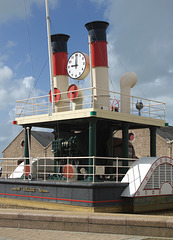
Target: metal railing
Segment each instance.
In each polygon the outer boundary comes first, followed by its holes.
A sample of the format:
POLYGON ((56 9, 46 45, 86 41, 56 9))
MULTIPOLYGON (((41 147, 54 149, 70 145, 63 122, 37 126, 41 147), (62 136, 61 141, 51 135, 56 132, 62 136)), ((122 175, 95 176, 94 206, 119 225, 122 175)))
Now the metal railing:
MULTIPOLYGON (((110 91, 106 91, 102 89, 89 88, 74 90, 70 92, 64 92, 59 94, 61 95, 60 99, 56 101, 56 98, 58 94, 54 94, 55 98, 55 106, 54 112, 75 111, 82 109, 92 108, 95 109, 104 109, 110 111, 121 112, 121 94, 116 92, 110 91), (75 94, 76 91, 79 94, 75 94)), ((46 96, 35 97, 27 99, 20 100, 16 102, 16 118, 23 117, 46 114, 52 115, 52 105, 49 99, 49 95, 44 95, 46 96)), ((140 97, 128 96, 130 100, 130 108, 129 112, 133 115, 138 115, 146 117, 149 117, 157 119, 165 120, 165 103, 157 101, 145 99, 140 97), (136 103, 142 101, 143 107, 140 111, 136 107, 136 103)), ((123 94, 124 97, 128 95, 123 94)))
POLYGON ((56 157, 30 158, 30 164, 26 164, 26 158, 2 158, 2 174, 1 178, 10 179, 17 179, 43 181, 62 181, 69 182, 86 181, 93 182, 102 181, 121 182, 121 180, 132 164, 132 163, 138 159, 125 158, 95 157, 56 157), (19 161, 21 163, 18 165, 19 161))

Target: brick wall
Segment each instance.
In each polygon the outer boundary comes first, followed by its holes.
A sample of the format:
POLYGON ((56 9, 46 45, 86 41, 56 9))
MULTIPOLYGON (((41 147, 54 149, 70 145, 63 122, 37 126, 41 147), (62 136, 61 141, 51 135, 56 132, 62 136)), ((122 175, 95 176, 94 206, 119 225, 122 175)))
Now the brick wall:
MULTIPOLYGON (((150 133, 149 129, 138 129, 134 130, 129 130, 129 133, 133 133, 134 135, 134 139, 131 143, 133 144, 135 151, 135 153, 138 158, 151 156, 150 155, 150 133)), ((3 158, 23 158, 24 154, 24 146, 22 146, 22 142, 24 141, 25 135, 24 130, 22 130, 19 134, 9 145, 4 151, 3 154, 3 158)), ((31 135, 31 157, 35 158, 38 157, 52 157, 54 156, 52 152, 52 144, 51 144, 45 148, 33 137, 31 135)), ((168 144, 168 142, 163 138, 157 134, 156 137, 156 144, 157 142, 156 152, 157 156, 166 156, 173 157, 173 144, 168 144)), ((18 165, 18 159, 16 160, 9 161, 3 160, 2 165, 2 177, 6 177, 6 174, 7 168, 10 173, 13 172, 18 165), (14 165, 10 167, 9 167, 12 163, 14 165)), ((114 137, 122 137, 122 131, 117 131, 114 135, 114 137)))
MULTIPOLYGON (((24 145, 22 145, 23 140, 24 142, 25 136, 25 132, 23 129, 17 136, 8 146, 3 152, 3 158, 12 158, 12 160, 3 160, 2 163, 2 176, 3 178, 9 176, 15 170, 18 165, 20 160, 19 159, 24 157, 24 145), (18 158, 16 159, 13 158, 18 158), (8 171, 8 175, 7 173, 8 171)), ((45 148, 31 135, 31 157, 35 158, 48 157, 52 157, 54 156, 51 150, 52 150, 52 144, 45 148)))
MULTIPOLYGON (((147 127, 146 129, 141 129, 129 130, 129 133, 133 133, 134 135, 134 139, 132 142, 133 145, 135 150, 135 153, 138 158, 145 157, 149 157, 150 155, 150 131, 147 127)), ((164 156, 173 157, 173 144, 168 144, 166 140, 160 136, 161 135, 156 134, 156 156, 164 156)), ((122 131, 117 131, 114 135, 114 137, 122 137, 122 131)))

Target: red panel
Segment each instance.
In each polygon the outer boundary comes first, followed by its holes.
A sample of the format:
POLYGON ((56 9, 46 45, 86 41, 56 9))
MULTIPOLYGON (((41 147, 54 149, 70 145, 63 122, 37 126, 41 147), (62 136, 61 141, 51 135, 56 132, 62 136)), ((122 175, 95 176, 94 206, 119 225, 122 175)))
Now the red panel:
MULTIPOLYGON (((54 88, 55 99, 55 103, 56 103, 60 100, 61 94, 60 95, 60 90, 56 88, 54 88)), ((52 104, 52 94, 50 89, 49 94, 49 100, 52 104)))
POLYGON ((24 171, 25 173, 25 175, 27 178, 30 173, 30 165, 25 165, 24 171))
POLYGON ((66 178, 67 178, 67 172, 68 174, 68 178, 71 179, 72 178, 74 174, 73 167, 71 164, 66 164, 64 168, 63 169, 63 173, 66 178))
POLYGON ((68 98, 72 101, 74 101, 78 96, 78 92, 79 94, 78 89, 78 87, 74 84, 73 84, 69 86, 68 91, 68 98))
POLYGON ((61 75, 67 75, 66 64, 67 66, 68 55, 67 57, 68 53, 64 52, 55 52, 57 53, 53 53, 53 72, 54 76, 61 75))
POLYGON ((95 41, 97 42, 92 42, 91 45, 92 61, 92 67, 103 66, 107 66, 108 68, 107 52, 107 42, 103 41, 95 41))

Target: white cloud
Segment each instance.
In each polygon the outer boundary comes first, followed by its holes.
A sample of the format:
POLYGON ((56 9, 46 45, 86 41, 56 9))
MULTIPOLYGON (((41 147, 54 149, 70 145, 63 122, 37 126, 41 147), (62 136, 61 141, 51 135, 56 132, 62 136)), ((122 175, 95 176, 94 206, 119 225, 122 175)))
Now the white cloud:
POLYGON ((133 71, 137 73, 138 78, 138 82, 131 92, 134 95, 166 103, 166 120, 173 125, 173 113, 172 109, 173 97, 172 93, 173 85, 173 37, 172 26, 171 26, 173 19, 172 11, 173 7, 173 1, 171 0, 164 1, 160 0, 152 0, 148 1, 140 0, 123 0, 119 1, 113 0, 104 1, 100 0, 89 0, 95 3, 98 7, 105 6, 105 19, 107 19, 110 24, 107 30, 108 48, 109 76, 110 82, 113 82, 114 90, 118 92, 120 91, 119 82, 122 74, 127 71, 133 71))
MULTIPOLYGON (((148 1, 138 0, 133 0, 129 1, 125 0, 117 1, 113 0, 109 0, 109 4, 106 5, 105 10, 105 17, 109 21, 110 25, 107 31, 108 35, 108 44, 109 70, 110 78, 114 84, 115 91, 119 91, 119 80, 122 74, 127 71, 133 71, 137 73, 138 79, 138 83, 132 91, 135 95, 151 99, 156 99, 159 101, 166 101, 167 106, 166 117, 167 121, 173 123, 173 114, 171 107, 173 100, 172 90, 173 88, 173 40, 173 32, 169 29, 172 29, 171 25, 173 20, 173 17, 171 9, 173 9, 173 1, 171 0, 164 1, 160 0, 152 0, 148 1)), ((103 1, 98 1, 98 4, 104 4, 103 1)))
POLYGON ((6 45, 5 47, 8 49, 12 48, 16 46, 16 43, 13 41, 9 40, 6 45))
POLYGON ((1 91, 2 89, 2 88, 8 85, 9 85, 9 81, 10 81, 13 75, 13 71, 7 66, 4 66, 0 68, 0 79, 1 91))
POLYGON ((25 99, 29 97, 36 96, 40 95, 41 91, 41 90, 34 88, 35 81, 33 77, 32 76, 26 77, 22 79, 15 79, 15 75, 12 70, 7 66, 2 66, 0 69, 0 109, 1 113, 0 124, 0 154, 1 156, 1 152, 8 144, 17 134, 21 129, 21 127, 17 127, 12 125, 12 121, 15 119, 16 109, 15 110, 16 104, 16 100, 25 99))
POLYGON ((26 88, 30 89, 32 85, 33 88, 34 82, 34 78, 30 76, 31 77, 25 77, 23 80, 23 84, 26 88))
POLYGON ((27 77, 25 77, 22 79, 14 79, 14 75, 12 70, 7 66, 2 66, 4 67, 0 67, 0 86, 1 84, 0 93, 0 109, 5 109, 9 107, 7 106, 15 106, 15 104, 16 100, 23 99, 21 98, 25 99, 32 96, 39 95, 39 94, 41 91, 37 89, 34 88, 35 79, 31 76, 27 77))
MULTIPOLYGON (((0 123, 0 156, 2 151, 17 134, 21 129, 21 127, 12 125, 12 122, 15 118, 16 110, 16 100, 25 99, 29 97, 38 96, 42 93, 42 91, 34 87, 35 79, 31 76, 26 76, 22 78, 18 78, 15 71, 22 65, 20 64, 26 63, 30 61, 29 55, 27 55, 26 60, 22 62, 16 63, 12 69, 10 66, 10 62, 7 63, 7 60, 9 60, 11 52, 15 50, 16 44, 14 41, 10 40, 5 43, 5 46, 1 46, 0 55, 0 110, 1 114, 0 123)), ((32 8, 34 4, 39 8, 44 7, 45 1, 43 0, 4 0, 6 1, 0 0, 0 25, 5 24, 10 21, 15 21, 25 19, 25 2, 26 4, 27 15, 28 17, 32 16, 32 8)), ((57 7, 59 0, 49 0, 49 7, 53 8, 57 7)))
POLYGON ((17 44, 13 41, 9 40, 4 46, 1 46, 0 53, 0 67, 3 67, 4 65, 4 61, 5 63, 8 59, 9 61, 9 57, 13 50, 13 49, 16 45, 17 44))
POLYGON ((0 52, 0 67, 4 66, 3 65, 3 62, 8 60, 9 57, 8 54, 1 54, 0 52))

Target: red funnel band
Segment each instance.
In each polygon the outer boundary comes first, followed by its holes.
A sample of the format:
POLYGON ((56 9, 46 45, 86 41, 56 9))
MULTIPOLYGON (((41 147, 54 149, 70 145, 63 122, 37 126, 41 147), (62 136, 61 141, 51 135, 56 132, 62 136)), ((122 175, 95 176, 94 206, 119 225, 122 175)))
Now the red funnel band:
POLYGON ((103 66, 104 66, 108 67, 107 52, 107 42, 103 41, 95 41, 97 42, 92 42, 91 45, 92 62, 92 67, 103 66))
POLYGON ((67 71, 66 69, 68 57, 67 55, 69 54, 65 52, 55 52, 57 53, 53 53, 53 72, 54 76, 61 75, 67 75, 67 71))
MULTIPOLYGON (((55 88, 54 89, 55 103, 57 103, 60 99, 61 95, 59 89, 55 88)), ((49 94, 49 100, 52 104, 52 94, 50 89, 49 94)))

